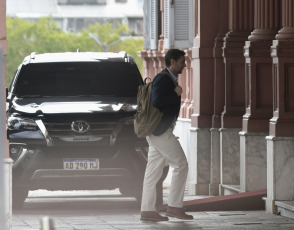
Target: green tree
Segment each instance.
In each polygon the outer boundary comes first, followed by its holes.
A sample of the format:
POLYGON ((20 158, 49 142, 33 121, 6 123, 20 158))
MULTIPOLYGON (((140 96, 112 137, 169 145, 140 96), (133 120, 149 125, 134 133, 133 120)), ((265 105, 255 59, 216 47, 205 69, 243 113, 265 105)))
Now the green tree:
POLYGON ((129 54, 133 56, 137 64, 140 71, 142 71, 143 66, 142 59, 138 57, 137 52, 143 49, 143 38, 133 38, 130 36, 126 36, 122 37, 122 35, 128 35, 129 31, 126 26, 119 23, 115 26, 109 23, 101 24, 97 23, 97 24, 89 26, 89 30, 84 29, 81 33, 86 37, 88 34, 94 40, 96 40, 97 44, 97 50, 100 51, 116 52, 125 51, 129 54), (122 38, 127 37, 126 40, 122 38))
MULTIPOLYGON (((93 52, 102 51, 102 47, 92 38, 88 34, 96 34, 103 43, 107 45, 120 40, 120 36, 128 33, 128 29, 123 25, 119 24, 115 26, 109 23, 91 25, 88 30, 85 29, 75 34, 63 32, 58 26, 52 17, 45 17, 33 22, 24 20, 17 18, 13 18, 7 17, 7 30, 8 50, 6 72, 6 83, 9 85, 18 66, 22 62, 25 57, 33 52, 41 53, 54 52, 76 52, 76 50, 93 52)), ((129 39, 118 43, 109 48, 108 51, 115 51, 113 52, 125 51, 131 54, 135 59, 140 70, 142 69, 142 60, 137 55, 137 51, 142 50, 143 48, 143 39, 129 39)))

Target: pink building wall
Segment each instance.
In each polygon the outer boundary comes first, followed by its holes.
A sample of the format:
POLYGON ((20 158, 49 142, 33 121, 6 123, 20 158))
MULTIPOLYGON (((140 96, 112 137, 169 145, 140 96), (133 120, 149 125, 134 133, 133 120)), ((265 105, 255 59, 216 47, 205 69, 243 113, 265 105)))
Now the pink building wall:
POLYGON ((0 0, 0 44, 2 47, 3 52, 6 56, 7 52, 7 48, 6 31, 6 0, 0 0))

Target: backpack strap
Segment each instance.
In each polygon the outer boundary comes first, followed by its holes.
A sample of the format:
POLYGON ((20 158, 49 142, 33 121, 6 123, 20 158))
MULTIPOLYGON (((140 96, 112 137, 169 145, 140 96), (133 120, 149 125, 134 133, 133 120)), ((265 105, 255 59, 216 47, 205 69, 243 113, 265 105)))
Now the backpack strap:
POLYGON ((148 83, 147 82, 147 81, 151 82, 152 81, 151 78, 147 77, 144 79, 144 84, 148 83))

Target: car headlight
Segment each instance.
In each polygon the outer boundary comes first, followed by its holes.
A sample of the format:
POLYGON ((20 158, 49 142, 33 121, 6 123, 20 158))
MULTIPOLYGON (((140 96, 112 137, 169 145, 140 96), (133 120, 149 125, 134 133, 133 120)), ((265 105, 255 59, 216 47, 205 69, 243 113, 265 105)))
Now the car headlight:
POLYGON ((20 117, 9 117, 7 121, 7 125, 10 129, 17 130, 34 131, 36 131, 38 129, 38 125, 36 124, 34 120, 20 117))

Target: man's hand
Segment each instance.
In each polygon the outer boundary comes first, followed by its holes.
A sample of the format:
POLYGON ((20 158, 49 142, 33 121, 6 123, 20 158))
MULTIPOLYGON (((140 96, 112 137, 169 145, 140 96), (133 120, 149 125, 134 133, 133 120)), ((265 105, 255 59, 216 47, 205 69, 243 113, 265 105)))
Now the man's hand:
POLYGON ((182 89, 179 85, 177 86, 176 86, 174 90, 177 94, 179 97, 182 93, 182 89))

